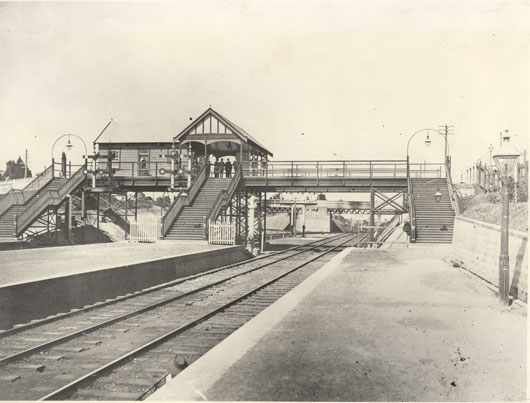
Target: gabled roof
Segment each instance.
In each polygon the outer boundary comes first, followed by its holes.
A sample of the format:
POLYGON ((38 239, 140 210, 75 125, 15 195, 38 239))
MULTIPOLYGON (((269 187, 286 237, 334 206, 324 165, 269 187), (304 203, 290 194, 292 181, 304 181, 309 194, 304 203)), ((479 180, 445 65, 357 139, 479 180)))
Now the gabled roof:
POLYGON ((234 134, 247 143, 252 143, 264 152, 272 156, 272 152, 267 149, 246 131, 229 120, 214 110, 210 107, 193 122, 187 126, 184 130, 174 137, 175 141, 181 139, 188 134, 193 135, 199 126, 209 118, 215 118, 228 129, 227 134, 234 134))

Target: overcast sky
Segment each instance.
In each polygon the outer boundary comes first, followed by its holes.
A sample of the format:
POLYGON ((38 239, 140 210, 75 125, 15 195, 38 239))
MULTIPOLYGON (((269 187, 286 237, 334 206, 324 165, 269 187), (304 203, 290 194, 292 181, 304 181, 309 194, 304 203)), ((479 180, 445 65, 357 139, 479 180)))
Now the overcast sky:
MULTIPOLYGON (((274 152, 274 159, 405 159, 407 140, 416 130, 454 124, 455 135, 449 139, 456 171, 454 177, 460 180, 460 170, 485 154, 490 143, 498 145, 500 131, 508 128, 520 150, 526 148, 529 130, 530 92, 530 2, 468 1, 325 1, 188 1, 157 3, 100 2, 96 3, 0 3, 0 133, 2 140, 0 167, 28 149, 30 168, 39 171, 50 162, 53 142, 61 135, 70 132, 83 137, 88 147, 108 121, 175 121, 175 135, 209 106, 244 128, 274 152)), ((443 137, 434 135, 430 149, 425 149, 423 132, 411 142, 410 153, 413 160, 443 161, 443 137)), ((54 149, 58 158, 65 143, 60 141, 54 149)), ((72 139, 75 151, 83 148, 78 139, 72 139)))

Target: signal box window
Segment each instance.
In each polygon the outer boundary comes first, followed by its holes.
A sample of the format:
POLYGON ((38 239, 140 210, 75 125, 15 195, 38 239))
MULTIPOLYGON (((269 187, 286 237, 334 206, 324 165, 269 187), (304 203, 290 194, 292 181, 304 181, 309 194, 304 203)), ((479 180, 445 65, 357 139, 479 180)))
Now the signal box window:
POLYGON ((148 176, 149 174, 149 150, 147 149, 141 149, 138 154, 139 158, 138 163, 138 175, 141 176, 148 176))

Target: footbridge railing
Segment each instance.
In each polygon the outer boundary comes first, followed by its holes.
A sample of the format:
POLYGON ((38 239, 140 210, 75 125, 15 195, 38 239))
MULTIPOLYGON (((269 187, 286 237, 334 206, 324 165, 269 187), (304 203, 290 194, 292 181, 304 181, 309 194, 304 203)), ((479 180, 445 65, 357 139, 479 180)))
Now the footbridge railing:
POLYGON ((408 183, 407 202, 409 211, 410 231, 410 238, 411 242, 415 242, 416 238, 416 222, 414 204, 414 197, 412 180, 410 174, 407 179, 408 183))
POLYGON ((205 217, 204 228, 204 235, 205 239, 208 239, 208 228, 210 223, 214 223, 217 219, 223 207, 226 207, 229 203, 233 195, 237 189, 240 183, 242 176, 242 169, 238 168, 235 173, 227 189, 221 191, 217 199, 211 208, 207 217, 205 217))
POLYGON ((405 179, 409 176, 419 178, 444 177, 445 173, 444 164, 416 163, 408 165, 406 160, 340 160, 318 161, 296 161, 252 161, 243 163, 243 177, 261 177, 267 179, 286 179, 313 178, 317 180, 322 179, 344 178, 344 180, 350 178, 400 178, 405 179), (408 175, 407 168, 409 168, 410 175, 408 175))
POLYGON ((180 194, 174 201, 168 210, 162 218, 161 229, 162 236, 167 235, 173 223, 184 207, 191 204, 205 181, 207 177, 207 173, 208 165, 205 164, 201 169, 186 195, 180 194))
POLYGON ((86 178, 84 171, 87 165, 82 165, 69 179, 62 187, 57 190, 48 190, 41 195, 38 200, 16 217, 15 222, 15 226, 17 235, 29 227, 38 215, 49 206, 57 206, 83 182, 86 178))
POLYGON ((26 186, 21 190, 11 190, 0 199, 0 216, 12 206, 24 204, 30 199, 50 181, 53 179, 53 164, 37 176, 26 186))

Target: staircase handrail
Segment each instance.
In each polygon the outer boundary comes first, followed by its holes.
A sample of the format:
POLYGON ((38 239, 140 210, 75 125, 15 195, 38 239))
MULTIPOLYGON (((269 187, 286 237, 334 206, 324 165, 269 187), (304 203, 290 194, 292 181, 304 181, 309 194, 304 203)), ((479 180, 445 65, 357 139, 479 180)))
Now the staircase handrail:
POLYGON ((407 173, 408 195, 407 200, 409 207, 410 232, 410 238, 411 242, 415 242, 416 238, 416 221, 414 205, 414 196, 412 180, 410 173, 409 162, 407 158, 407 173))
POLYGON ((16 217, 15 224, 15 230, 17 235, 31 224, 36 214, 38 214, 48 206, 52 205, 55 206, 61 203, 63 199, 75 189, 86 177, 84 171, 87 165, 82 165, 71 178, 58 189, 56 190, 49 190, 41 195, 38 200, 30 207, 24 210, 20 215, 16 217))
POLYGON ((185 206, 189 206, 193 201, 206 179, 206 175, 208 164, 204 164, 192 185, 191 186, 187 195, 179 194, 170 207, 166 212, 162 218, 161 222, 161 226, 162 236, 166 235, 177 217, 185 206))
POLYGON ((53 164, 38 175, 22 189, 12 189, 1 198, 0 199, 0 216, 12 206, 18 204, 25 204, 30 199, 44 186, 53 178, 53 164))
POLYGON ((461 214, 461 208, 460 208, 462 200, 462 196, 460 192, 452 182, 450 164, 448 158, 445 162, 447 184, 450 197, 451 205, 454 211, 457 216, 461 214))
POLYGON ((242 168, 240 165, 237 170, 236 170, 228 187, 226 190, 221 190, 218 197, 210 209, 208 214, 205 218, 204 225, 204 235, 206 239, 208 236, 208 222, 215 222, 223 206, 227 205, 238 187, 242 177, 242 168))

